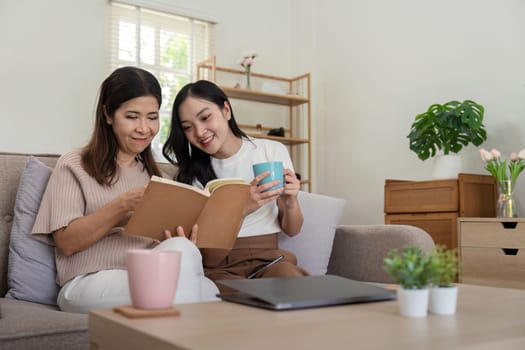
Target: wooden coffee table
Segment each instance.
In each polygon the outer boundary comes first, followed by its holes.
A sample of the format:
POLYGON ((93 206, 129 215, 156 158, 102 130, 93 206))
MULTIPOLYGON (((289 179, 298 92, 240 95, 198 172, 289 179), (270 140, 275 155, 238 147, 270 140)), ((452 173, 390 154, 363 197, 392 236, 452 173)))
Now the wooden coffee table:
POLYGON ((215 302, 179 305, 180 317, 129 319, 108 309, 95 310, 89 314, 89 335, 92 349, 229 349, 350 349, 525 349, 525 290, 466 285, 460 285, 457 314, 453 316, 439 316, 430 314, 425 318, 406 318, 399 314, 396 301, 380 302, 291 311, 272 311, 224 302, 215 302))

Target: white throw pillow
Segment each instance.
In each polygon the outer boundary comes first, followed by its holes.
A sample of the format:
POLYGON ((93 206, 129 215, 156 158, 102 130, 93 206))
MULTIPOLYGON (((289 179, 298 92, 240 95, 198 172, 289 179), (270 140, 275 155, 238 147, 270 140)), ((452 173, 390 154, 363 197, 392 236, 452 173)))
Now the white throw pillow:
POLYGON ((298 260, 298 265, 304 268, 312 275, 322 275, 326 274, 336 228, 342 215, 346 200, 332 197, 300 191, 298 197, 304 217, 304 221, 302 229, 300 233, 293 237, 289 237, 282 233, 279 234, 279 247, 295 254, 298 260))

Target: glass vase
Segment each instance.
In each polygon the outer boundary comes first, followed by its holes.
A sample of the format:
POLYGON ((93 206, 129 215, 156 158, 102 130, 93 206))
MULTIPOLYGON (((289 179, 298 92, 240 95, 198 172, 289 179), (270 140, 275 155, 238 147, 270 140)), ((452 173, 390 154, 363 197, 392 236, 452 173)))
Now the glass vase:
POLYGON ((514 199, 515 182, 508 180, 502 180, 498 182, 498 187, 497 210, 497 216, 500 217, 509 217, 509 218, 518 216, 517 211, 517 204, 515 198, 514 199))
POLYGON ((251 89, 251 82, 250 80, 251 76, 250 67, 246 67, 245 71, 246 81, 246 89, 251 89))

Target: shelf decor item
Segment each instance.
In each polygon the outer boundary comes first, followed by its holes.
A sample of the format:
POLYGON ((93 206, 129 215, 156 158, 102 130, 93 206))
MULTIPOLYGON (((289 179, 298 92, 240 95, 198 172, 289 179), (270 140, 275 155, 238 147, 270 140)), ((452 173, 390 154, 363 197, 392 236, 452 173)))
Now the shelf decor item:
POLYGON ((458 275, 458 260, 457 249, 448 249, 442 245, 437 245, 433 251, 429 254, 430 274, 431 287, 429 294, 429 312, 441 315, 452 315, 456 313, 457 297, 458 289, 454 282, 458 275))
POLYGON ((244 54, 244 55, 240 57, 237 63, 241 65, 244 69, 245 70, 246 84, 246 89, 251 89, 251 67, 255 61, 255 59, 258 55, 257 53, 252 51, 253 52, 248 52, 244 54))
POLYGON ((397 291, 398 304, 401 315, 409 317, 425 317, 428 311, 429 291, 428 285, 431 273, 429 259, 418 246, 406 246, 400 252, 396 249, 391 250, 384 259, 384 269, 392 278, 395 283, 400 285, 397 291))
POLYGON ((480 151, 481 160, 485 162, 485 168, 495 179, 498 186, 497 209, 497 217, 518 217, 518 212, 517 203, 514 197, 515 185, 520 173, 522 172, 525 167, 525 148, 518 153, 512 152, 509 157, 509 162, 501 159, 501 154, 496 148, 489 151, 482 148, 480 151), (509 172, 507 174, 507 167, 509 172))
POLYGON ((427 111, 416 116, 408 136, 410 150, 414 151, 420 160, 425 160, 431 157, 436 157, 434 178, 455 178, 460 171, 461 164, 457 153, 465 146, 471 143, 478 146, 486 140, 487 136, 483 123, 484 107, 470 99, 462 102, 452 101, 442 104, 432 104, 427 111), (442 161, 443 156, 451 161, 442 161), (445 170, 439 167, 444 164, 445 170), (455 163, 451 167, 450 162, 455 163))

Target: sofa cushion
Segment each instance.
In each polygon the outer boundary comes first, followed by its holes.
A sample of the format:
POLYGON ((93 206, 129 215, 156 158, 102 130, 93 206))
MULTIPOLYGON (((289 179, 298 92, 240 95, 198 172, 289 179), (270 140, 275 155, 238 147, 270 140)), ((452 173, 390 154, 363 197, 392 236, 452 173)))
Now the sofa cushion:
POLYGON ((4 298, 0 298, 0 307, 2 310, 2 319, 0 319, 0 349, 7 349, 89 349, 88 328, 88 315, 84 314, 76 314, 59 311, 57 307, 49 306, 17 300, 4 298))
POLYGON ((279 248, 290 251, 296 255, 298 260, 298 265, 304 268, 312 275, 321 275, 326 273, 327 267, 331 252, 336 227, 342 215, 346 200, 332 197, 300 191, 298 197, 304 217, 303 227, 300 233, 293 237, 289 237, 282 233, 279 234, 279 248))
POLYGON ((32 238, 31 231, 44 192, 51 173, 51 169, 34 157, 29 157, 20 181, 15 203, 14 218, 10 238, 8 269, 8 290, 6 297, 45 304, 56 305, 56 300, 59 288, 55 281, 56 275, 54 248, 32 238))

